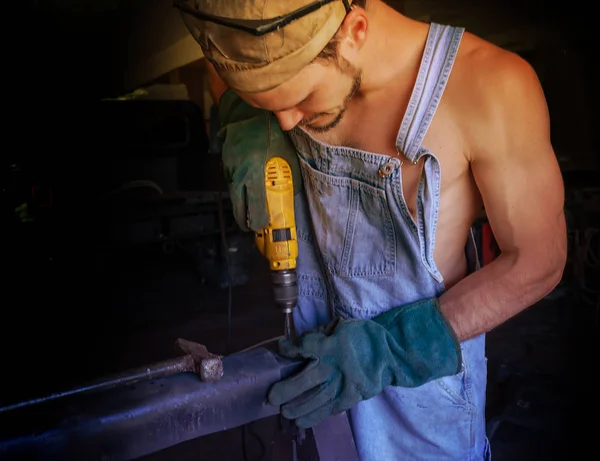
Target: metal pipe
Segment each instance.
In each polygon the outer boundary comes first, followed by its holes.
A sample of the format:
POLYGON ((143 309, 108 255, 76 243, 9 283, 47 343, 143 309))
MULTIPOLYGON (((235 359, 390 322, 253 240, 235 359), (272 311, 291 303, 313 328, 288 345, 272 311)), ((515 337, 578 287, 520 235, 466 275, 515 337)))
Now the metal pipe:
POLYGON ((11 411, 21 408, 44 403, 55 400, 83 393, 107 390, 120 386, 130 385, 146 379, 155 379, 180 373, 187 372, 195 372, 195 367, 194 358, 190 355, 179 357, 132 369, 122 373, 99 379, 83 386, 56 393, 46 396, 33 399, 2 407, 0 407, 0 413, 11 411))
POLYGON ((204 345, 180 338, 175 341, 175 349, 185 355, 128 370, 108 377, 101 378, 79 387, 3 407, 0 407, 0 413, 51 401, 77 394, 106 390, 119 386, 134 384, 142 380, 154 379, 187 372, 196 373, 204 381, 214 381, 222 378, 223 370, 221 357, 209 352, 204 345))
POLYGON ((198 437, 239 426, 280 413, 278 408, 268 403, 267 393, 272 384, 300 369, 302 363, 285 359, 265 348, 257 348, 222 358, 224 373, 220 381, 203 382, 194 373, 182 373, 172 376, 140 381, 132 385, 120 386, 90 394, 78 394, 0 413, 0 425, 3 429, 0 439, 0 459, 60 461, 81 460, 91 461, 100 460, 125 461, 141 457, 198 437))

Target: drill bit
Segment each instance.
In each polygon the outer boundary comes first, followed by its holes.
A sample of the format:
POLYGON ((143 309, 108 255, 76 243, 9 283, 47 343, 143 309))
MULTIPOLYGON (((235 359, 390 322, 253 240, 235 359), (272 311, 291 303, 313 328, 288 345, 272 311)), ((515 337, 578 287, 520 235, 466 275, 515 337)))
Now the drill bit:
POLYGON ((292 339, 292 340, 296 338, 296 333, 293 316, 292 310, 286 310, 284 314, 285 318, 284 319, 284 336, 286 340, 292 339))

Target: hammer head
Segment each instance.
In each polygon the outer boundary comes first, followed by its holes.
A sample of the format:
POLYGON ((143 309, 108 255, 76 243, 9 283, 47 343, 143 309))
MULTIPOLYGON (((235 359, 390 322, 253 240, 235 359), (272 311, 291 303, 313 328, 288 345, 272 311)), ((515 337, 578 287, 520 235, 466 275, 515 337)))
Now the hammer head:
POLYGON ((202 381, 216 381, 221 379, 224 373, 223 364, 221 356, 210 353, 204 345, 180 338, 175 341, 175 346, 178 351, 192 356, 195 366, 195 370, 202 381))
POLYGON ((198 370, 202 381, 216 381, 221 379, 224 373, 223 364, 221 358, 206 358, 201 360, 199 366, 197 365, 198 370))

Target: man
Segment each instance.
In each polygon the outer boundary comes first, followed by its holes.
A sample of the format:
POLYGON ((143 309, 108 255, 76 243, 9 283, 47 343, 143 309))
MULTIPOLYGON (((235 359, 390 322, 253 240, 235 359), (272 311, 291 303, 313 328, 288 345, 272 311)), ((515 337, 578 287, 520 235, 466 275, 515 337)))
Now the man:
POLYGON ((565 262, 566 244, 562 178, 550 141, 548 113, 543 93, 534 70, 522 59, 461 29, 411 20, 379 0, 312 2, 308 0, 277 2, 262 0, 233 0, 225 2, 191 1, 183 16, 215 70, 212 86, 223 124, 223 158, 237 221, 245 229, 259 230, 267 224, 264 199, 264 163, 269 156, 283 156, 297 169, 294 180, 305 187, 296 197, 299 256, 300 301, 295 314, 297 326, 305 333, 296 341, 282 341, 281 354, 310 359, 309 365, 295 377, 275 384, 268 398, 301 427, 312 426, 332 414, 348 409, 361 460, 479 460, 491 457, 485 433, 486 333, 547 295, 560 281, 565 262), (477 271, 470 226, 484 207, 502 253, 495 261, 477 271), (269 18, 283 17, 280 23, 269 28, 269 18))

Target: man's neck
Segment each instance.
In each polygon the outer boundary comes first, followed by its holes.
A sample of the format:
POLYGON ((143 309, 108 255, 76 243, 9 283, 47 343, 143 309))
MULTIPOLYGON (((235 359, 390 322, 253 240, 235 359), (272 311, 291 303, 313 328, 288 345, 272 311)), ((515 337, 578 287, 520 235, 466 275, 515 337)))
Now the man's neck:
POLYGON ((347 111, 338 127, 322 134, 310 133, 318 140, 333 145, 341 145, 366 151, 392 154, 396 153, 395 142, 403 114, 413 89, 419 71, 430 25, 405 17, 382 2, 377 1, 372 3, 367 11, 369 15, 369 36, 361 52, 362 58, 359 64, 362 71, 360 88, 348 105, 347 111))
MULTIPOLYGON (((361 66, 363 71, 361 86, 356 96, 368 99, 370 95, 384 91, 415 74, 418 69, 427 38, 428 25, 406 17, 384 3, 377 1, 372 4, 367 11, 369 15, 369 31, 370 35, 362 51, 364 58, 361 66)), ((405 82, 411 84, 415 82, 405 82)))

